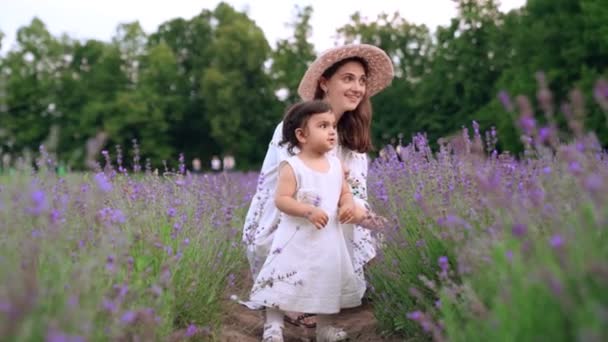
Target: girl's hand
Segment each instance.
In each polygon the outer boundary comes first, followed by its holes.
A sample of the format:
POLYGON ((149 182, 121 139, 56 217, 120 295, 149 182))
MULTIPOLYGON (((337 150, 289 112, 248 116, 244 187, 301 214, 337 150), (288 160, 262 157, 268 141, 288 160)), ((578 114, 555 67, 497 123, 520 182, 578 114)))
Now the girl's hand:
POLYGON ((344 204, 339 208, 338 215, 340 223, 346 224, 348 223, 352 223, 354 219, 355 221, 356 215, 356 211, 354 203, 355 202, 349 201, 348 202, 344 204))
POLYGON ((322 209, 315 207, 314 207, 306 214, 306 218, 318 229, 322 229, 327 225, 328 221, 328 216, 322 209))

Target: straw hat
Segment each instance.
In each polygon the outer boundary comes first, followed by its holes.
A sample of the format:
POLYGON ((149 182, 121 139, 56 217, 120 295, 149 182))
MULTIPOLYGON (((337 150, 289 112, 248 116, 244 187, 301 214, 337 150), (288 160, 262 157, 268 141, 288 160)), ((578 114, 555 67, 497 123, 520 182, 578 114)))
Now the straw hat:
POLYGON ((394 75, 393 65, 388 55, 381 49, 375 46, 367 44, 349 44, 343 46, 332 48, 324 52, 309 66, 302 79, 298 88, 298 93, 303 100, 313 100, 319 79, 325 71, 335 63, 347 58, 354 57, 359 57, 366 61, 368 65, 367 86, 367 94, 371 97, 385 88, 390 84, 394 75))

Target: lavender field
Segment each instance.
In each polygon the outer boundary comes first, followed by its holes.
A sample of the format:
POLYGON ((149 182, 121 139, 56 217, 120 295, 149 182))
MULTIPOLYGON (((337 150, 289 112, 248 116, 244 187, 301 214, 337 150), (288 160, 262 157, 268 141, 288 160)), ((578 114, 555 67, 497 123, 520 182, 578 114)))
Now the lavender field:
MULTIPOLYGON (((480 132, 475 122, 454 139, 443 141, 439 153, 432 152, 423 134, 415 137, 412 142, 371 162, 367 189, 372 207, 392 223, 377 237, 379 254, 368 269, 371 301, 383 332, 421 341, 608 341, 608 156, 591 133, 583 128, 575 92, 572 103, 563 107, 569 131, 558 130, 547 110, 541 126, 526 98, 514 98, 527 151, 520 157, 496 151, 497 131, 480 132)), ((220 304, 233 294, 244 295, 248 285, 241 277, 247 268, 240 235, 247 207, 256 187, 258 174, 229 173, 192 175, 182 167, 170 173, 126 170, 109 157, 102 171, 59 176, 47 169, 44 153, 36 169, 23 168, 0 177, 0 335, 16 341, 217 340, 225 308, 220 304)), ((595 99, 608 111, 608 93, 603 89, 595 99)))
POLYGON ((192 337, 211 338, 223 315, 219 302, 236 282, 236 276, 245 266, 239 238, 245 211, 257 181, 256 175, 230 174, 187 176, 178 172, 159 176, 144 172, 133 174, 107 166, 105 173, 87 174, 73 174, 60 178, 43 167, 39 173, 25 173, 1 178, 0 197, 0 251, 0 336, 10 336, 17 341, 43 341, 162 340, 192 337))

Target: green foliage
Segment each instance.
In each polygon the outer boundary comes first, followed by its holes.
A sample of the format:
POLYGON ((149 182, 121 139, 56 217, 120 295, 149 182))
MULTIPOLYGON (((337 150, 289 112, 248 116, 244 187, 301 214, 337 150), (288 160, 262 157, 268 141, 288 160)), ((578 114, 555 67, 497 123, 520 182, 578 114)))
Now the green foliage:
POLYGON ((295 7, 296 15, 295 22, 290 26, 294 29, 294 34, 292 38, 288 39, 279 40, 276 47, 272 53, 272 60, 271 73, 273 80, 276 89, 286 89, 287 95, 283 101, 286 106, 299 101, 297 90, 301 78, 304 74, 308 66, 316 57, 313 45, 308 40, 310 37, 312 28, 309 23, 313 12, 312 6, 307 6, 303 8, 295 7))
MULTIPOLYGON (((120 24, 111 42, 72 40, 68 37, 54 38, 37 18, 17 32, 17 47, 0 58, 0 86, 6 93, 0 100, 0 147, 3 153, 18 155, 34 150, 42 143, 65 164, 78 169, 86 167, 88 140, 99 134, 108 135, 103 148, 112 150, 117 144, 130 154, 132 141, 137 139, 143 159, 149 158, 154 167, 160 167, 163 160, 176 160, 179 153, 184 153, 187 161, 199 156, 205 167, 213 155, 234 154, 237 168, 254 169, 260 167, 271 134, 287 106, 299 100, 296 90, 302 75, 317 53, 310 42, 312 6, 296 7, 289 27, 293 35, 270 46, 260 28, 245 14, 221 2, 215 9, 202 11, 190 19, 174 19, 161 24, 157 31, 147 34, 137 22, 120 24)), ((336 41, 371 43, 383 48, 393 60, 396 72, 392 85, 372 99, 374 110, 373 137, 377 148, 401 138, 404 144, 418 132, 424 132, 435 149, 441 137, 451 138, 464 126, 475 119, 483 130, 495 126, 499 136, 498 147, 516 155, 524 149, 516 129, 512 110, 506 110, 498 95, 504 91, 516 108, 518 95, 525 95, 538 102, 539 71, 553 92, 551 116, 562 129, 567 126, 561 104, 570 97, 569 88, 576 86, 590 95, 597 79, 608 74, 608 11, 602 0, 531 0, 522 8, 501 14, 495 0, 457 0, 458 12, 448 25, 432 28, 407 22, 399 13, 379 15, 375 20, 364 19, 360 13, 353 13, 351 22, 337 30, 336 41)), ((588 95, 584 100, 589 105, 585 126, 594 128, 602 144, 608 144, 608 121, 603 112, 588 95)), ((550 119, 540 117, 540 125, 550 119)))
POLYGON ((214 52, 201 78, 201 94, 204 99, 210 129, 209 134, 227 152, 239 156, 240 163, 247 167, 254 165, 265 152, 266 146, 257 142, 259 137, 269 137, 272 133, 274 121, 279 122, 276 110, 276 98, 272 89, 270 79, 263 69, 263 65, 269 57, 270 49, 262 31, 249 19, 244 14, 236 12, 228 5, 221 5, 214 11, 214 17, 217 22, 213 38, 207 47, 214 52))

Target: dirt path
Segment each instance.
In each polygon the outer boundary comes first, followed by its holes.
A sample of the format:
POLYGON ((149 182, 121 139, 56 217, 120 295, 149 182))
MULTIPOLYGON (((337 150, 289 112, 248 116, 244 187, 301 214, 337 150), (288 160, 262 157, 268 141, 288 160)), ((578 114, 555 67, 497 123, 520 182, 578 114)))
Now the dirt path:
MULTIPOLYGON (((264 320, 262 311, 253 311, 230 300, 226 300, 227 311, 228 313, 224 321, 220 340, 223 342, 256 342, 261 341, 264 320)), ((379 341, 390 342, 403 341, 403 339, 382 337, 377 328, 377 323, 373 315, 371 304, 366 301, 362 306, 352 309, 343 310, 340 314, 335 317, 333 324, 346 330, 350 337, 350 341, 379 341)), ((296 327, 285 322, 284 338, 286 342, 297 342, 314 341, 315 329, 310 329, 302 327, 296 327)), ((247 288, 249 284, 245 284, 243 288, 247 288)))
MULTIPOLYGON (((226 320, 222 332, 221 341, 226 342, 257 342, 261 340, 263 328, 263 313, 260 311, 252 311, 242 306, 230 304, 232 308, 229 315, 226 320)), ((371 305, 365 304, 358 308, 345 310, 338 315, 334 320, 334 324, 346 330, 351 338, 350 341, 384 341, 390 342, 402 341, 399 339, 382 337, 377 330, 377 323, 373 315, 371 305)), ((295 342, 314 341, 314 329, 310 329, 299 327, 295 327, 286 323, 284 332, 285 342, 295 342)))

